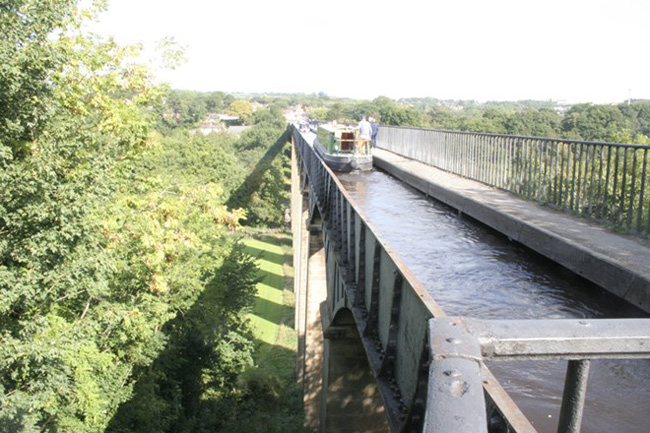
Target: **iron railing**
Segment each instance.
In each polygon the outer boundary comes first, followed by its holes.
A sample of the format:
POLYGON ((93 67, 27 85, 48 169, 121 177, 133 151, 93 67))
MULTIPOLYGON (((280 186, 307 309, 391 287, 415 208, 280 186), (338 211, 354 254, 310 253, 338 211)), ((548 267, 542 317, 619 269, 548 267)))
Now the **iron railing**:
POLYGON ((381 126, 379 130, 377 142, 378 147, 436 167, 513 193, 521 197, 596 220, 647 238, 650 234, 650 176, 648 172, 650 146, 581 141, 436 130, 400 127, 381 126))

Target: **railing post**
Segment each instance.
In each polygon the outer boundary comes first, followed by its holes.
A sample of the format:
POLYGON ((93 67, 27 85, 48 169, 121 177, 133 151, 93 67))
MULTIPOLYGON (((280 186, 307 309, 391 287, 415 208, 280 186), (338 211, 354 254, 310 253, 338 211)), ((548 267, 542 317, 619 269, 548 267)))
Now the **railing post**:
POLYGON ((568 363, 558 428, 558 433, 579 433, 582 419, 589 372, 590 360, 570 360, 568 363))
POLYGON ((423 432, 430 433, 487 433, 487 423, 486 408, 480 367, 481 359, 481 350, 478 340, 459 326, 458 319, 447 318, 429 319, 429 341, 431 353, 431 362, 429 374, 429 384, 427 394, 427 407, 423 432))
MULTIPOLYGON (((638 208, 636 229, 638 233, 642 233, 642 224, 643 210, 645 186, 646 175, 647 161, 647 157, 648 151, 644 149, 643 154, 643 158, 640 187, 640 191, 638 208)), ((650 229, 650 227, 647 227, 646 232, 650 229)), ((650 222, 646 225, 650 226, 650 222)), ((648 212, 648 213, 650 217, 650 212, 648 212)))

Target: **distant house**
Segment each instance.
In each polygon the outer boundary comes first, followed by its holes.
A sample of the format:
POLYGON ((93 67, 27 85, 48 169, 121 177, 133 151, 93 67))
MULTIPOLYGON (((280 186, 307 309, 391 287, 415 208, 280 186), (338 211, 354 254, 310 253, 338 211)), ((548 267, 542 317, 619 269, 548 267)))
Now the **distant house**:
POLYGON ((228 126, 238 123, 239 120, 239 116, 234 116, 226 114, 218 114, 219 118, 220 121, 224 124, 228 126))
POLYGON ((252 109, 254 111, 261 109, 267 108, 267 104, 263 104, 255 101, 251 103, 252 109))
POLYGON ((219 113, 209 113, 206 117, 201 123, 199 127, 195 132, 195 134, 199 132, 204 135, 207 135, 213 132, 218 133, 227 130, 228 126, 230 126, 238 121, 240 117, 219 113))
POLYGON ((215 122, 217 123, 221 121, 221 117, 220 119, 221 114, 215 113, 208 113, 204 121, 207 122, 215 122))
POLYGON ((213 132, 218 133, 224 130, 225 128, 224 126, 220 124, 202 123, 197 131, 204 135, 207 135, 213 132))

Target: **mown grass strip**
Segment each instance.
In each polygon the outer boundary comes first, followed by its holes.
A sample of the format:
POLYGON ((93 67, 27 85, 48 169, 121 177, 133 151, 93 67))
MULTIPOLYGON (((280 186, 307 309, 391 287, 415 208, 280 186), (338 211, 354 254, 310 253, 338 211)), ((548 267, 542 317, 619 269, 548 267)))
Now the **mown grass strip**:
MULTIPOLYGON (((254 336, 258 343, 258 361, 263 362, 264 355, 270 355, 271 347, 282 348, 292 352, 295 358, 296 344, 295 332, 293 328, 294 312, 293 297, 290 274, 291 270, 290 238, 286 233, 245 238, 244 242, 248 253, 258 258, 258 264, 263 277, 262 281, 257 285, 258 292, 255 306, 250 318, 254 336)), ((291 369, 293 369, 295 362, 292 358, 291 363, 291 369)))

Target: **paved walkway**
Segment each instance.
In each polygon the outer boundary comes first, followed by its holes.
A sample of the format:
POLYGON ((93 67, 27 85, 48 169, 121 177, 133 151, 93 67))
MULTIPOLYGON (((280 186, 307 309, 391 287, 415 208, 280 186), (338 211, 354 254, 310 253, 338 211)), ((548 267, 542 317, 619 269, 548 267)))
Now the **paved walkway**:
POLYGON ((630 236, 617 234, 594 222, 521 199, 510 193, 443 171, 431 166, 379 149, 374 149, 374 165, 427 194, 451 206, 579 274, 650 313, 650 242, 630 236))

